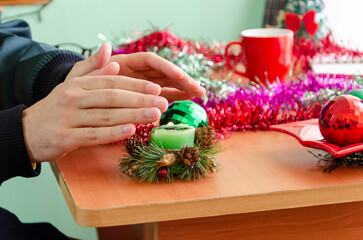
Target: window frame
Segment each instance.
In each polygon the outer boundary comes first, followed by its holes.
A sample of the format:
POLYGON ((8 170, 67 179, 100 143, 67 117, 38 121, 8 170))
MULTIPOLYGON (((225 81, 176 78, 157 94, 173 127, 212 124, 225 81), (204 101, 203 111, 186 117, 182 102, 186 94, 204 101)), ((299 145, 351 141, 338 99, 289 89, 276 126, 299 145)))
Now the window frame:
POLYGON ((0 0, 0 6, 3 5, 3 6, 6 5, 21 5, 38 4, 44 4, 49 2, 52 0, 0 0))

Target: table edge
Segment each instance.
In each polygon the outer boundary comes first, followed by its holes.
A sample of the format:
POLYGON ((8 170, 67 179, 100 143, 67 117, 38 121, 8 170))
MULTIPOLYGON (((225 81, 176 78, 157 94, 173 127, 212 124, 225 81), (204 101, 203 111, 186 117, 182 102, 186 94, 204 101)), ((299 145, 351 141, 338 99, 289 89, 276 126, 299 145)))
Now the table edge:
POLYGON ((50 164, 64 197, 73 217, 78 224, 85 227, 102 227, 137 224, 184 219, 206 217, 266 211, 315 206, 333 204, 363 201, 363 191, 359 191, 359 187, 363 187, 363 183, 350 184, 300 190, 282 191, 259 194, 218 198, 191 200, 150 204, 98 209, 86 209, 78 207, 74 201, 66 183, 55 162, 50 163, 50 164))

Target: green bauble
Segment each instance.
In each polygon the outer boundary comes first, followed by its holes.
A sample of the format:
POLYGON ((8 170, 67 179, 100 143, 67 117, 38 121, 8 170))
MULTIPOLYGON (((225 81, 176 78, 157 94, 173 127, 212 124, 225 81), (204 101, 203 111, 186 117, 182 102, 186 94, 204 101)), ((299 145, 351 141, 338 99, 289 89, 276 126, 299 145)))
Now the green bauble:
POLYGON ((161 117, 160 121, 160 125, 165 125, 171 122, 175 124, 183 123, 196 128, 199 127, 208 126, 208 117, 206 112, 203 107, 196 103, 191 101, 176 101, 170 104, 168 109, 161 117))
POLYGON ((363 89, 355 89, 353 90, 352 90, 346 93, 346 94, 354 96, 360 98, 362 101, 363 99, 363 89))

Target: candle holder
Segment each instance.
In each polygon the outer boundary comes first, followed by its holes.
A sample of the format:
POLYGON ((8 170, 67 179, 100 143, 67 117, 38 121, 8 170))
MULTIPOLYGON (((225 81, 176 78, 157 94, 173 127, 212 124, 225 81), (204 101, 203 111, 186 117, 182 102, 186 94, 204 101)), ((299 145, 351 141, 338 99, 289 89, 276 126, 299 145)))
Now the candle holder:
POLYGON ((210 173, 216 172, 219 165, 220 165, 215 156, 224 149, 216 140, 215 135, 215 131, 211 126, 195 128, 184 124, 179 124, 171 126, 163 125, 152 130, 150 138, 144 142, 140 138, 132 137, 126 141, 126 150, 129 155, 121 158, 119 165, 120 171, 126 174, 140 178, 141 182, 146 181, 150 183, 162 181, 169 182, 173 182, 175 177, 187 181, 199 179, 209 176, 210 173))

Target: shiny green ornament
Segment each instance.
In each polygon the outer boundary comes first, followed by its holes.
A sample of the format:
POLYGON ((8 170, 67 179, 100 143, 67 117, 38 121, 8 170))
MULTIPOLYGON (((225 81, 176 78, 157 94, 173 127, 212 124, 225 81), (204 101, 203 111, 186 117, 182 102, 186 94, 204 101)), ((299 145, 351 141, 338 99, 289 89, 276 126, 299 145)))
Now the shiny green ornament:
POLYGON ((196 103, 188 100, 189 101, 176 101, 169 105, 169 107, 167 111, 162 114, 160 121, 160 125, 165 125, 171 122, 175 124, 183 123, 196 128, 199 127, 208 126, 208 117, 206 112, 203 107, 196 103))
POLYGON ((346 93, 346 94, 354 96, 360 98, 362 101, 363 99, 363 89, 355 89, 353 90, 352 90, 346 93))

